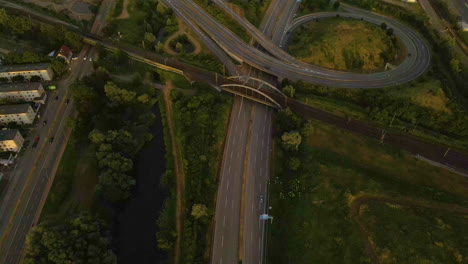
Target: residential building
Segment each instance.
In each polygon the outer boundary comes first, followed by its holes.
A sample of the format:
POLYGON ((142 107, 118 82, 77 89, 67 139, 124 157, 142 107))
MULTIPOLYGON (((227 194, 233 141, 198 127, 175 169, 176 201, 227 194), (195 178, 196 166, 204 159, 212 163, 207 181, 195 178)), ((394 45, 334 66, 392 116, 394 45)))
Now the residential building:
POLYGON ((7 99, 19 101, 23 100, 24 101, 31 101, 44 104, 46 98, 46 94, 43 87, 41 83, 37 82, 32 82, 28 83, 23 83, 1 84, 0 87, 0 99, 7 99))
POLYGON ((10 82, 12 77, 19 75, 24 76, 28 80, 33 76, 39 76, 42 80, 47 81, 52 80, 53 76, 53 72, 50 63, 41 63, 39 64, 28 64, 14 65, 0 66, 0 78, 7 78, 10 82))
POLYGON ((64 45, 62 45, 57 55, 57 57, 61 57, 68 63, 70 63, 72 58, 73 53, 72 52, 70 48, 64 45))
POLYGON ((19 130, 15 129, 10 129, 12 130, 0 130, 0 150, 3 151, 11 151, 16 152, 20 149, 24 142, 24 139, 20 133, 19 130))
POLYGON ((13 105, 0 105, 0 124, 16 123, 21 124, 32 124, 36 116, 36 112, 32 108, 30 104, 17 104, 13 105))

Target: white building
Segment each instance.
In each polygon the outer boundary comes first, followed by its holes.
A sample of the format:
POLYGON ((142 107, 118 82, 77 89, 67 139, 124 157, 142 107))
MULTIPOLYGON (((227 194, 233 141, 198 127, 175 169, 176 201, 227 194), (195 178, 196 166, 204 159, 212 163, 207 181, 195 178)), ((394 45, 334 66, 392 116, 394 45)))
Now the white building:
POLYGON ((0 78, 7 78, 10 82, 12 77, 19 75, 24 76, 28 80, 33 76, 39 76, 42 80, 47 81, 52 80, 53 76, 53 72, 50 63, 42 63, 40 64, 31 64, 13 65, 9 65, 0 67, 0 78))
POLYGON ((30 83, 23 83, 1 84, 0 87, 0 99, 8 99, 18 101, 31 101, 44 104, 46 99, 46 94, 42 85, 38 82, 32 82, 30 83))
POLYGON ((16 152, 20 149, 24 142, 24 139, 20 133, 18 129, 13 129, 11 130, 0 130, 0 150, 3 151, 11 151, 16 152))
POLYGON ((0 105, 0 123, 3 124, 13 123, 24 124, 32 124, 35 118, 36 114, 32 108, 30 104, 17 104, 15 105, 0 105))

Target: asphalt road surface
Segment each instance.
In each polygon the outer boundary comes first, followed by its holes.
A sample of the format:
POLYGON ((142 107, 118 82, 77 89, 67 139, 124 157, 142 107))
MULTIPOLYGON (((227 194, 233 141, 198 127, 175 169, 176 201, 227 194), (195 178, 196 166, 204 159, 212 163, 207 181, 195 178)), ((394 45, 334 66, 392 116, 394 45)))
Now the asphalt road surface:
POLYGON ((248 137, 248 132, 252 108, 256 104, 240 97, 235 97, 231 113, 223 157, 220 178, 220 183, 218 188, 215 217, 216 218, 212 258, 212 263, 221 264, 238 263, 239 257, 239 234, 243 173, 248 137))

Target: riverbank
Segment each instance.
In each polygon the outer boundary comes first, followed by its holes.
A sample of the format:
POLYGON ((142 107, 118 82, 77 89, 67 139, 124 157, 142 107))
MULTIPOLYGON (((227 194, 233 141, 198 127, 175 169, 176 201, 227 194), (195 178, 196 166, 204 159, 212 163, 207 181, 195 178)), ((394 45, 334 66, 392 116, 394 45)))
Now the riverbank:
POLYGON ((136 178, 137 184, 131 199, 118 208, 114 217, 114 230, 113 239, 119 264, 131 264, 136 263, 143 264, 166 263, 167 259, 167 255, 163 252, 158 250, 156 238, 156 234, 158 230, 156 222, 163 204, 164 200, 167 195, 167 191, 163 190, 160 184, 160 178, 166 170, 165 150, 161 117, 158 105, 154 105, 153 112, 156 117, 155 122, 151 129, 153 140, 145 145, 140 152, 136 164, 136 178))

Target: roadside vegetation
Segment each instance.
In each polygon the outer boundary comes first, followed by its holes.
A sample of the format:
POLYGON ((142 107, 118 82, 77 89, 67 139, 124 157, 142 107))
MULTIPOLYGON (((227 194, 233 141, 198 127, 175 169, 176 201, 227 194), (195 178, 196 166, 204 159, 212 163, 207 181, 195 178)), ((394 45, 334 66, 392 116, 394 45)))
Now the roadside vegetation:
POLYGON ((2 8, 0 11, 0 35, 5 35, 9 38, 13 37, 17 39, 33 41, 37 44, 44 46, 44 49, 50 50, 51 49, 56 49, 64 44, 75 50, 79 50, 82 46, 81 38, 76 34, 68 31, 64 28, 60 26, 54 26, 37 22, 33 23, 29 18, 19 15, 17 15, 13 12, 8 11, 2 8))
POLYGON ((270 4, 272 0, 266 0, 250 1, 236 0, 231 2, 229 2, 238 6, 242 9, 243 15, 250 23, 257 27, 259 27, 270 4))
POLYGON ((213 3, 208 0, 195 0, 194 2, 198 4, 201 7, 208 13, 216 20, 221 24, 232 32, 244 41, 248 43, 250 41, 251 37, 247 31, 238 23, 221 9, 213 3))
POLYGON ((269 224, 267 262, 274 263, 349 263, 465 263, 468 259, 468 250, 463 246, 464 232, 468 223, 468 188, 462 176, 428 164, 404 152, 379 143, 374 140, 358 136, 312 120, 305 121, 287 109, 276 114, 276 123, 272 178, 269 187, 269 204, 272 208, 268 213, 274 217, 274 222, 269 224))
POLYGON ((288 49, 291 54, 303 61, 327 68, 347 71, 366 72, 383 71, 386 63, 393 63, 398 54, 398 40, 384 24, 380 27, 368 22, 358 20, 339 18, 322 19, 317 22, 311 22, 298 29, 294 34, 288 49))
POLYGON ((286 80, 282 85, 283 89, 294 91, 288 94, 308 104, 345 117, 375 122, 389 129, 398 130, 412 134, 432 142, 438 142, 457 149, 468 150, 468 118, 466 114, 468 93, 466 86, 466 70, 455 57, 448 41, 443 39, 426 24, 426 17, 421 13, 414 13, 397 6, 382 2, 354 0, 348 0, 348 2, 392 16, 415 27, 425 38, 431 42, 433 48, 432 57, 432 64, 428 72, 418 79, 408 83, 394 87, 381 89, 344 89, 327 87, 299 82, 291 83, 286 80))
MULTIPOLYGON (((125 19, 119 19, 111 17, 107 18, 109 23, 103 30, 104 35, 113 39, 142 47, 147 50, 166 56, 171 55, 164 52, 164 45, 170 36, 177 33, 179 29, 178 19, 174 14, 172 10, 159 1, 155 0, 146 1, 138 0, 128 2, 128 9, 129 17, 125 19)), ((189 49, 189 44, 182 39, 174 43, 174 50, 178 52, 176 57, 182 61, 198 67, 220 72, 222 68, 222 64, 218 61, 216 57, 210 54, 205 51, 198 54, 192 54, 185 49, 189 49), (177 43, 181 43, 182 47, 177 47, 177 43), (177 48, 181 49, 180 52, 177 48)))
POLYGON ((300 6, 298 10, 298 16, 304 15, 317 12, 321 12, 339 8, 339 3, 337 0, 333 6, 330 5, 330 0, 303 0, 300 2, 300 6))
POLYGON ((414 12, 401 7, 386 2, 380 1, 354 0, 346 0, 345 2, 376 12, 393 17, 408 25, 425 37, 430 43, 432 47, 432 51, 431 58, 432 62, 430 74, 445 84, 444 91, 449 94, 450 98, 456 102, 461 104, 464 109, 468 104, 468 90, 465 85, 468 74, 467 66, 462 64, 454 51, 453 47, 454 43, 448 39, 441 37, 439 33, 433 30, 428 23, 428 18, 424 13, 414 12))
POLYGON ((464 109, 446 94, 446 84, 433 77, 425 76, 417 80, 397 87, 378 89, 354 89, 332 88, 298 82, 291 85, 283 81, 283 90, 294 89, 293 97, 310 105, 348 118, 374 122, 389 129, 398 130, 415 135, 429 141, 438 142, 459 149, 468 150, 468 118, 464 109))
MULTIPOLYGON (((211 239, 212 235, 210 226, 214 215, 215 205, 215 198, 217 187, 217 172, 222 153, 222 149, 230 108, 230 97, 217 92, 207 85, 194 82, 192 89, 179 90, 176 85, 170 95, 173 112, 176 138, 184 162, 185 186, 183 197, 184 214, 181 219, 176 220, 183 220, 183 229, 181 241, 180 263, 204 263, 210 260, 211 239)), ((161 231, 157 235, 159 248, 172 251, 176 245, 177 234, 174 221, 170 217, 175 214, 175 192, 170 196, 158 222, 161 231)), ((167 171, 164 178, 166 182, 170 182, 174 186, 174 169, 167 171)), ((174 159, 168 159, 168 168, 174 168, 174 159)), ((166 148, 170 150, 170 139, 165 138, 166 148)), ((169 135, 167 119, 165 123, 165 135, 169 135)))

